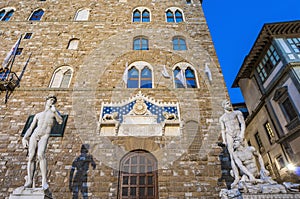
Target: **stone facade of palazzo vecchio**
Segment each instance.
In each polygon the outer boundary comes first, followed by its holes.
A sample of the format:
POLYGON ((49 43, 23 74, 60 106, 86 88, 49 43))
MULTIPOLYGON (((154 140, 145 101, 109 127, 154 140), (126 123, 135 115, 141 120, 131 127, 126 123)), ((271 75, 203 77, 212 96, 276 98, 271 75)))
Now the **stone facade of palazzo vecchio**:
MULTIPOLYGON (((67 0, 23 1, 12 0, 0 2, 0 54, 1 64, 20 37, 17 55, 9 63, 10 73, 19 77, 28 61, 25 71, 17 87, 7 91, 5 86, 1 87, 0 126, 0 198, 8 198, 14 189, 23 185, 27 174, 27 150, 22 147, 22 137, 29 125, 34 114, 43 111, 46 97, 50 95, 56 95, 58 100, 56 106, 64 119, 64 123, 52 129, 46 153, 48 165, 48 182, 54 198, 73 198, 86 196, 90 198, 153 198, 157 199, 206 198, 217 198, 220 190, 226 186, 220 179, 222 175, 219 157, 221 150, 216 144, 220 139, 220 127, 218 121, 223 112, 221 102, 228 97, 223 77, 203 11, 201 1, 169 0, 67 0)), ((35 185, 39 188, 41 181, 41 176, 37 171, 35 185)), ((2 71, 2 82, 8 80, 2 71)))

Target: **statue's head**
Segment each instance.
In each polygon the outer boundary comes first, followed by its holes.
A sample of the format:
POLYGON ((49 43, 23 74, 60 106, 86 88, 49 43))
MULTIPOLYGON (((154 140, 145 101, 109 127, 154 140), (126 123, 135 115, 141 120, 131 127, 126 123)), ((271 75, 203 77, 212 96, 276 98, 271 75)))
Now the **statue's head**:
POLYGON ((232 110, 232 106, 230 101, 229 100, 226 100, 222 101, 222 107, 226 110, 232 110))
POLYGON ((81 149, 81 153, 88 153, 89 149, 90 145, 89 147, 89 144, 82 144, 81 149))
POLYGON ((54 105, 57 101, 57 97, 54 95, 50 95, 46 97, 46 101, 50 100, 48 99, 53 99, 53 103, 54 105))
POLYGON ((241 146, 243 146, 243 140, 241 138, 237 137, 235 139, 234 137, 233 146, 234 150, 235 149, 241 146))

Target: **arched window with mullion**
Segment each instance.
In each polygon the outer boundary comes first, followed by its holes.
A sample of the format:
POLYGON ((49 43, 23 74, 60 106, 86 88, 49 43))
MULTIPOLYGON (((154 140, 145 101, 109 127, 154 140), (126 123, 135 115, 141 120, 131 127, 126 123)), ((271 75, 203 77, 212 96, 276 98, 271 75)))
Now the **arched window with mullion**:
POLYGON ((142 69, 141 74, 141 86, 139 87, 144 88, 152 88, 152 74, 151 70, 147 67, 146 67, 142 69))
POLYGON ((173 12, 170 10, 169 10, 166 12, 167 22, 175 22, 173 12))
POLYGON ((29 20, 32 21, 37 21, 41 20, 42 17, 44 13, 45 12, 41 9, 34 11, 29 20))
POLYGON ((133 63, 128 67, 128 70, 124 72, 123 78, 123 80, 125 76, 127 80, 127 88, 152 88, 153 86, 152 82, 153 84, 152 66, 147 63, 142 61, 138 61, 133 63))
POLYGON ((142 12, 142 22, 150 22, 150 15, 149 11, 145 10, 142 12))
POLYGON ((176 88, 196 88, 198 87, 197 83, 197 79, 195 70, 190 64, 182 62, 182 63, 175 64, 177 65, 173 68, 174 82, 175 89, 176 88))
POLYGON ((134 67, 133 67, 129 69, 128 72, 127 88, 139 88, 139 71, 134 67))
POLYGON ((196 80, 194 72, 191 68, 188 67, 185 71, 185 75, 187 87, 190 88, 195 88, 197 87, 196 82, 196 80))
POLYGON ((71 82, 72 74, 73 72, 71 67, 67 66, 63 66, 54 71, 49 87, 52 88, 69 88, 70 82, 71 82))
POLYGON ((135 10, 133 13, 133 22, 140 22, 141 20, 141 14, 139 10, 135 10))
POLYGON ((186 42, 184 38, 180 37, 174 37, 173 40, 173 50, 187 50, 186 42))
POLYGON ((148 41, 148 39, 144 37, 136 37, 134 40, 133 45, 133 49, 136 50, 149 50, 148 41))

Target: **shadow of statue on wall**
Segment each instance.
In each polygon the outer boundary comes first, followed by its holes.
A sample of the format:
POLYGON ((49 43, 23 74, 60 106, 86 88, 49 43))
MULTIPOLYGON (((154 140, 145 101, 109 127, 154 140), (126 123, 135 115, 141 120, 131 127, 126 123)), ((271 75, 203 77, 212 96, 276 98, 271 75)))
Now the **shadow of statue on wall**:
POLYGON ((96 164, 93 159, 93 156, 88 153, 89 151, 89 145, 87 144, 82 144, 81 149, 81 154, 73 161, 70 173, 69 182, 69 188, 72 193, 73 197, 71 198, 76 199, 80 198, 79 197, 79 193, 80 191, 83 199, 88 199, 88 176, 89 166, 91 165, 94 169, 96 168, 96 164))

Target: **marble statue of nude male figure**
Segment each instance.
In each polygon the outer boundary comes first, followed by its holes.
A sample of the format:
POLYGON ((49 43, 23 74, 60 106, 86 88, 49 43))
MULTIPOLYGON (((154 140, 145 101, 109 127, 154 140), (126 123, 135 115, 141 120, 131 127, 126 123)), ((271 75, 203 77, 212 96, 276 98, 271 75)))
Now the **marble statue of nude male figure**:
POLYGON ((26 132, 22 140, 23 147, 26 148, 28 147, 28 161, 27 170, 28 174, 26 184, 25 182, 24 188, 29 188, 32 186, 34 174, 35 165, 35 156, 38 159, 40 167, 42 178, 42 187, 45 191, 49 186, 47 183, 46 174, 47 176, 47 164, 45 156, 45 152, 47 147, 48 140, 51 132, 51 130, 55 123, 55 119, 60 125, 63 122, 62 118, 60 114, 57 110, 55 106, 57 99, 54 95, 47 97, 44 111, 40 112, 35 115, 31 124, 29 128, 26 132), (30 138, 28 142, 29 136, 30 138))
POLYGON ((229 100, 225 100, 222 102, 222 106, 224 110, 224 114, 219 118, 219 121, 221 125, 221 133, 224 145, 227 146, 228 151, 230 155, 232 171, 233 173, 234 181, 231 185, 232 189, 238 185, 239 180, 239 176, 238 169, 235 164, 233 160, 233 143, 235 138, 239 138, 242 140, 244 139, 245 129, 245 123, 242 112, 241 111, 235 110, 233 110, 233 108, 229 100))
POLYGON ((271 184, 276 184, 276 183, 269 175, 269 171, 265 168, 263 160, 261 156, 256 150, 255 148, 251 146, 247 147, 243 146, 243 142, 238 138, 234 140, 233 147, 234 147, 233 158, 236 164, 244 174, 244 177, 247 177, 247 180, 251 182, 251 183, 264 182, 271 184), (259 167, 258 168, 257 162, 259 163, 259 167))

